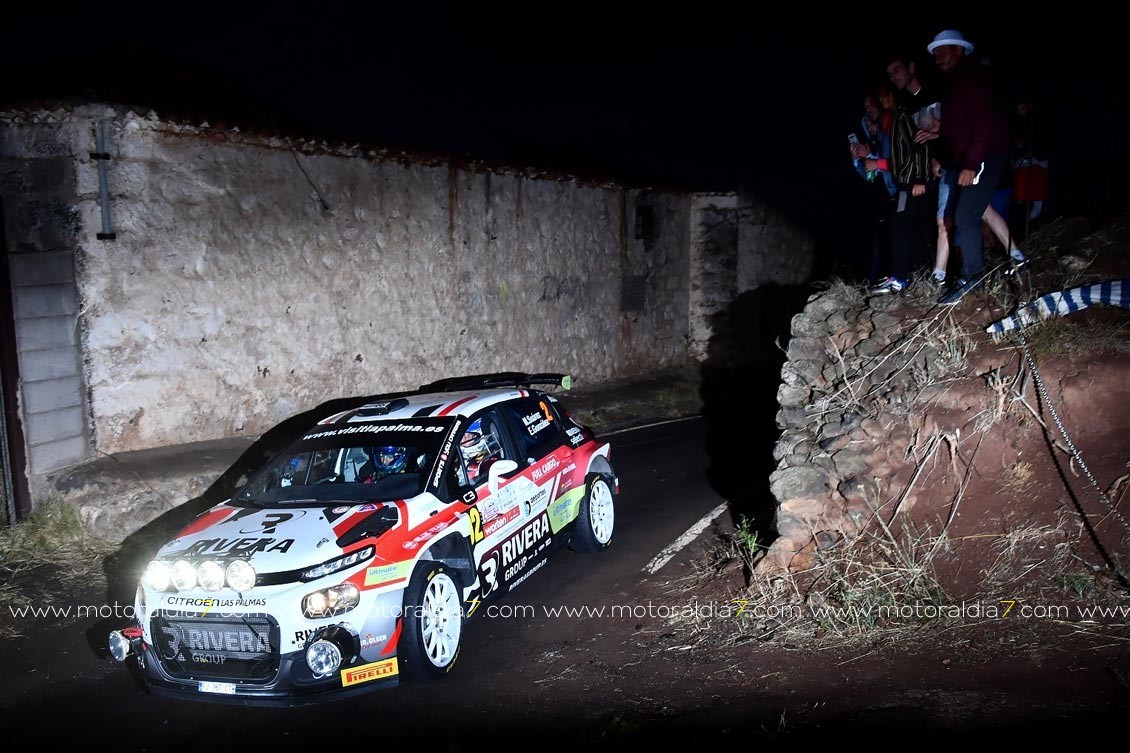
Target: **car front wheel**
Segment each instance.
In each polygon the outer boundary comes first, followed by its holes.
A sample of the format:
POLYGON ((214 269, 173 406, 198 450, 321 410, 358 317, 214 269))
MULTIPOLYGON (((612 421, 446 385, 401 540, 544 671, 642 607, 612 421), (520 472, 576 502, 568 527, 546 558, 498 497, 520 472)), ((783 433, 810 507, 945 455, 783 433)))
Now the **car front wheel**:
POLYGON ((594 473, 587 476, 586 491, 578 516, 573 541, 574 550, 580 552, 598 552, 608 548, 611 544, 613 536, 615 519, 615 504, 614 495, 608 482, 602 475, 594 473))
POLYGON ((458 574, 448 566, 434 562, 424 562, 416 567, 405 594, 402 635, 397 649, 406 675, 419 679, 438 679, 449 673, 458 659, 464 621, 461 583, 458 574))

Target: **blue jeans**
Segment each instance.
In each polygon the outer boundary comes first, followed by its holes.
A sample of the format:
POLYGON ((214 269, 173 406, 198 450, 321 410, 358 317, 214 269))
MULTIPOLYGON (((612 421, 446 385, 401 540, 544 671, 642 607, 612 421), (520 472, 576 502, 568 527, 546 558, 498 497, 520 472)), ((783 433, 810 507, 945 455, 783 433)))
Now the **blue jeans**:
POLYGON ((947 171, 947 179, 950 183, 951 193, 950 199, 951 207, 956 200, 956 209, 954 214, 955 230, 954 246, 960 247, 963 261, 962 276, 968 280, 979 276, 983 272, 982 218, 1005 168, 1005 156, 997 156, 986 160, 976 185, 961 187, 956 184, 961 170, 955 167, 947 171))

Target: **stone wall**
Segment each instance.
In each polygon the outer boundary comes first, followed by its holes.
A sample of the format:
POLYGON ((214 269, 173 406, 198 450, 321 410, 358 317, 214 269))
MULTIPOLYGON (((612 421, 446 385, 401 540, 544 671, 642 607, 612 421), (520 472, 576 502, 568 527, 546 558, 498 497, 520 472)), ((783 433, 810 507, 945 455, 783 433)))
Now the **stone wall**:
POLYGON ((692 197, 691 248, 690 349, 695 358, 704 359, 711 339, 715 333, 715 317, 742 293, 767 285, 790 285, 806 283, 811 273, 814 247, 811 237, 757 198, 747 195, 721 194, 700 194, 692 197))
POLYGON ((31 329, 20 322, 21 412, 31 438, 53 450, 29 461, 33 498, 53 491, 43 475, 99 455, 259 434, 282 420, 334 398, 408 389, 443 376, 505 370, 566 371, 582 386, 653 374, 702 356, 714 319, 740 292, 767 282, 803 281, 811 265, 811 241, 752 197, 665 192, 547 175, 531 169, 498 169, 371 149, 177 123, 115 107, 89 105, 27 112, 0 112, 0 198, 5 204, 9 255, 27 254, 26 282, 15 281, 17 301, 34 298, 44 318, 31 329), (100 121, 105 130, 113 240, 103 239, 95 129, 100 121), (40 373, 45 352, 59 369, 40 373))
MULTIPOLYGON (((820 551, 856 537, 872 520, 879 506, 889 518, 900 508, 909 510, 917 500, 910 483, 922 452, 945 437, 960 433, 959 424, 940 428, 936 407, 928 411, 923 397, 939 384, 972 372, 963 355, 969 344, 967 337, 938 316, 929 317, 915 304, 880 295, 864 299, 861 291, 841 284, 811 297, 804 311, 794 317, 778 397, 777 426, 783 430, 773 453, 778 467, 770 476, 770 490, 777 502, 774 523, 778 536, 757 568, 762 572, 807 571, 820 551)), ((973 403, 955 412, 958 421, 968 421, 981 395, 973 391, 973 403)))
POLYGON ((811 273, 814 259, 814 243, 812 237, 756 196, 740 194, 738 209, 738 250, 736 276, 738 294, 768 285, 795 285, 807 282, 811 273))
POLYGON ((46 142, 73 161, 79 283, 92 441, 98 451, 117 452, 257 432, 330 398, 408 388, 445 375, 503 370, 562 370, 589 384, 659 369, 685 361, 688 318, 687 200, 686 196, 402 161, 373 153, 191 128, 109 109, 83 108, 40 119, 12 118, 3 129, 6 159, 35 160, 46 142), (114 242, 94 239, 101 226, 92 124, 101 117, 106 121, 114 242), (621 314, 621 285, 627 276, 643 286, 642 307, 621 314), (635 238, 635 211, 645 204, 656 216, 657 238, 635 238))

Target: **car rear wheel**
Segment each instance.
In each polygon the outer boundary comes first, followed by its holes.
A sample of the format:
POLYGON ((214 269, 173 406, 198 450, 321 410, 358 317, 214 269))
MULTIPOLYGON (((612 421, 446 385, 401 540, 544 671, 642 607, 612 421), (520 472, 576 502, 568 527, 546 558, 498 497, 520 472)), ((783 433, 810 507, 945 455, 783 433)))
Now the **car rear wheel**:
POLYGON ((595 552, 602 551, 610 546, 613 538, 615 519, 615 504, 614 495, 608 482, 602 475, 594 473, 589 475, 586 481, 586 493, 581 505, 573 538, 573 549, 579 552, 595 552))
POLYGON ((402 634, 398 647, 398 653, 406 675, 418 679, 438 679, 449 673, 457 661, 460 649, 464 619, 461 582, 457 572, 445 565, 434 562, 424 562, 416 567, 405 594, 402 634))

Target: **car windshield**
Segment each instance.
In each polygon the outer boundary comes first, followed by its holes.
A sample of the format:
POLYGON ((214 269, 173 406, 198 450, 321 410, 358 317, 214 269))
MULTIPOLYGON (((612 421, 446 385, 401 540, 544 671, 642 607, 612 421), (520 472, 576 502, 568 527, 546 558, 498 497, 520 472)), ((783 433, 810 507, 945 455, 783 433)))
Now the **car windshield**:
POLYGON ((438 455, 440 446, 452 423, 450 419, 411 419, 407 421, 387 421, 322 428, 312 431, 286 449, 256 473, 237 494, 233 501, 263 506, 305 505, 346 501, 384 501, 407 498, 420 494, 438 455))

